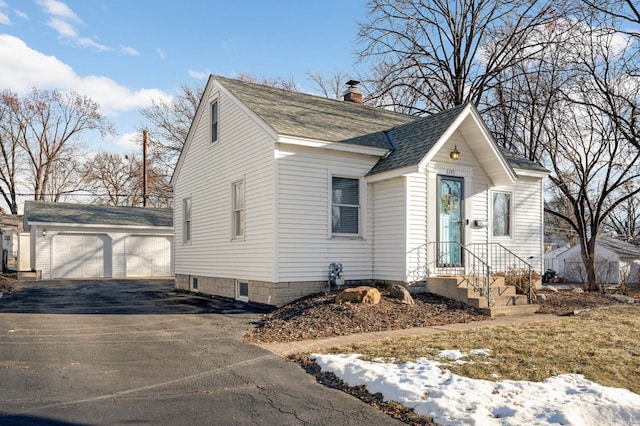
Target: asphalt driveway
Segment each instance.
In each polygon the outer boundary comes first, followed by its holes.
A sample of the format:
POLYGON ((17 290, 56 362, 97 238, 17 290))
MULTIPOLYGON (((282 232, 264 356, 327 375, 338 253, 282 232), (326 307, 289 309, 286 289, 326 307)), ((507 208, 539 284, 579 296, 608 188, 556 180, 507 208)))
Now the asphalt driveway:
POLYGON ((173 281, 146 280, 110 280, 106 281, 42 281, 21 283, 16 292, 0 297, 0 424, 55 424, 92 425, 96 424, 281 425, 378 425, 399 423, 352 397, 318 384, 296 364, 285 361, 259 347, 242 343, 241 335, 260 318, 260 313, 234 301, 213 300, 173 291, 173 281))

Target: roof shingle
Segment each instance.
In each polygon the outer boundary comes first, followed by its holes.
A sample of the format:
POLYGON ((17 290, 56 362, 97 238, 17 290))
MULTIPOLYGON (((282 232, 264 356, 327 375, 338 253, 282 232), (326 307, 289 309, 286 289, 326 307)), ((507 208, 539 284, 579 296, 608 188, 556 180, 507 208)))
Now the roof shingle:
POLYGON ((173 216, 172 209, 149 208, 135 207, 93 205, 87 204, 53 203, 34 201, 26 201, 24 213, 26 223, 50 223, 83 224, 127 226, 148 226, 173 227, 173 216))

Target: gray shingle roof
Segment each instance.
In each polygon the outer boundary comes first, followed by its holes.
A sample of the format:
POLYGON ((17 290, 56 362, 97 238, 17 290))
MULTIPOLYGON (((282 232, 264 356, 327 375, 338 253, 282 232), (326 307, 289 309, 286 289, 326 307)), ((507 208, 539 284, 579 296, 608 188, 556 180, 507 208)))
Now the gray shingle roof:
POLYGON ((382 131, 398 125, 414 121, 416 117, 354 103, 329 99, 311 95, 215 76, 217 80, 270 126, 280 135, 294 136, 331 142, 355 143, 366 146, 389 149, 386 139, 366 138, 355 141, 358 137, 382 131))
POLYGON ((382 159, 370 170, 369 175, 374 174, 418 164, 431 149, 449 127, 466 105, 460 105, 456 107, 446 111, 419 119, 407 124, 390 129, 387 134, 395 146, 395 150, 387 157, 382 159))
POLYGON ((26 201, 24 213, 26 223, 56 223, 79 224, 134 226, 150 226, 169 227, 173 226, 173 216, 172 209, 168 209, 133 207, 120 207, 84 204, 56 203, 26 201))
POLYGON ((624 241, 619 240, 612 238, 602 237, 597 238, 597 244, 601 244, 601 245, 617 254, 622 257, 629 257, 637 259, 640 259, 640 248, 624 241))
MULTIPOLYGON (((461 105, 446 111, 423 118, 397 113, 379 108, 315 96, 227 78, 215 75, 214 78, 278 133, 282 135, 336 142, 386 149, 391 149, 388 135, 395 145, 395 150, 386 158, 380 160, 368 174, 373 174, 417 164, 429 151, 466 105, 461 105)), ((505 157, 514 167, 539 171, 547 171, 543 167, 508 152, 505 157)))
POLYGON ((501 152, 507 160, 513 166, 511 167, 517 168, 534 171, 544 172, 548 173, 548 170, 542 166, 501 147, 500 148, 501 152))

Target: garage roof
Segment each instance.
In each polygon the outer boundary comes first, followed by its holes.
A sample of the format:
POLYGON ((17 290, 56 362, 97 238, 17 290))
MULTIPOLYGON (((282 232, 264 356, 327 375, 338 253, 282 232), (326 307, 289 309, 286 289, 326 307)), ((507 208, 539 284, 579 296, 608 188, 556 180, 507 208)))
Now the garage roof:
POLYGON ((54 203, 35 201, 26 201, 24 215, 26 225, 38 223, 109 225, 142 226, 173 227, 173 214, 172 209, 96 205, 86 204, 54 203))

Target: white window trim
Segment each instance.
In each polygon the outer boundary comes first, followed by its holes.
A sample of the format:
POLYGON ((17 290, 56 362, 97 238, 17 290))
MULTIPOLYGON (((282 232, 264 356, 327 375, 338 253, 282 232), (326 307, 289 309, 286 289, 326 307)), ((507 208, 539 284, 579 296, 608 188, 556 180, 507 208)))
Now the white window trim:
POLYGON ((327 224, 328 234, 328 238, 359 238, 364 239, 366 236, 366 211, 367 199, 366 194, 367 186, 363 177, 337 173, 333 173, 329 170, 328 175, 328 220, 327 224), (358 233, 333 233, 332 228, 333 187, 333 179, 334 177, 358 180, 359 188, 358 223, 358 233))
POLYGON ((235 282, 235 295, 236 300, 242 301, 245 302, 249 302, 249 296, 241 296, 240 293, 240 285, 243 284, 247 284, 247 290, 249 290, 249 281, 247 280, 240 280, 236 279, 235 282))
POLYGON ((513 240, 514 238, 515 213, 514 208, 514 192, 505 190, 490 190, 489 211, 490 226, 489 233, 491 240, 513 240), (509 207, 510 211, 509 224, 509 234, 505 235, 495 236, 493 232, 494 232, 494 218, 493 214, 494 198, 494 194, 505 194, 509 195, 509 207))
POLYGON ((209 103, 209 140, 212 145, 218 143, 220 138, 220 104, 217 97, 209 103), (216 138, 217 139, 213 140, 213 119, 214 121, 213 112, 213 105, 216 104, 216 138))
POLYGON ((187 197, 183 199, 182 212, 183 244, 191 244, 193 237, 193 205, 191 197, 187 197), (186 204, 189 203, 189 216, 188 221, 186 215, 187 210, 186 204), (188 227, 189 231, 187 234, 187 221, 189 226, 188 227))
POLYGON ((246 237, 246 182, 244 176, 242 177, 244 178, 231 182, 231 237, 232 241, 244 241, 246 237), (243 192, 242 190, 243 206, 242 210, 244 213, 242 216, 242 228, 243 232, 242 235, 236 235, 236 223, 235 194, 235 185, 242 183, 243 192))

